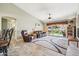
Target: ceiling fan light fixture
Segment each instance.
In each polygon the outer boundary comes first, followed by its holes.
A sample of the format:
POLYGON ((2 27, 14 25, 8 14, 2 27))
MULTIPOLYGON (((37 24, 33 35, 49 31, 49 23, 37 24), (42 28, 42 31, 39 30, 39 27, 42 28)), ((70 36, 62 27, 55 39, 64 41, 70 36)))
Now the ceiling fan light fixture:
POLYGON ((51 19, 51 17, 48 17, 48 19, 51 19))
POLYGON ((48 19, 52 19, 51 16, 50 12, 49 15, 48 19))

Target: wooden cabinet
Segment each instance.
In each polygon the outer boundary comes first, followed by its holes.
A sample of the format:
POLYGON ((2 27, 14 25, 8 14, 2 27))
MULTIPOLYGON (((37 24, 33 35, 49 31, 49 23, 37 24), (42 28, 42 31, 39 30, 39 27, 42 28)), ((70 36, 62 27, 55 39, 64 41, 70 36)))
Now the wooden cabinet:
POLYGON ((76 36, 79 41, 79 14, 75 17, 77 18, 76 21, 76 33, 77 31, 76 36))
POLYGON ((73 25, 73 21, 72 23, 70 22, 67 27, 67 38, 69 36, 73 36, 75 39, 76 35, 76 27, 77 26, 73 25))
POLYGON ((68 25, 67 30, 67 35, 72 35, 73 37, 74 33, 73 35, 74 31, 74 27, 72 25, 68 25))

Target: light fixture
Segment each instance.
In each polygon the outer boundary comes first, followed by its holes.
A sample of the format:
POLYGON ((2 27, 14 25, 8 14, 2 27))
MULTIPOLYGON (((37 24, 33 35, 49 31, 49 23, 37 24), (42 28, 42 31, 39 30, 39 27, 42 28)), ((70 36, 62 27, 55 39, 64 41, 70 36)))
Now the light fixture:
POLYGON ((48 19, 52 19, 50 12, 49 15, 48 19))

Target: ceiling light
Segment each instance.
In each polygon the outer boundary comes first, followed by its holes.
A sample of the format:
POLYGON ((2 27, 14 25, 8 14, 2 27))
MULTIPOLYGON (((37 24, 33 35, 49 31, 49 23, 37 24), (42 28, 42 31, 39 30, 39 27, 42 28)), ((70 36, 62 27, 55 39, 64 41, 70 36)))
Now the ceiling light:
POLYGON ((48 19, 52 19, 50 12, 49 15, 48 19))

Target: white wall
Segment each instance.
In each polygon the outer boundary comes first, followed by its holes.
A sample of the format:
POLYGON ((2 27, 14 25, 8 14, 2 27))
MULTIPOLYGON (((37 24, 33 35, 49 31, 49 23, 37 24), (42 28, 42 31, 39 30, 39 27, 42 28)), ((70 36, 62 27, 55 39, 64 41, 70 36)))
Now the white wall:
POLYGON ((79 4, 78 7, 76 15, 76 36, 78 40, 79 38, 77 35, 78 31, 77 29, 79 28, 79 4))
MULTIPOLYGON (((10 16, 10 17, 13 17, 16 18, 16 29, 17 29, 17 35, 20 36, 21 34, 20 32, 21 32, 21 30, 25 29, 24 30, 27 30, 28 32, 31 32, 33 28, 34 29, 35 28, 35 25, 37 23, 41 25, 37 29, 39 30, 43 30, 43 25, 41 21, 39 21, 40 20, 28 14, 29 14, 12 4, 0 4, 0 19, 1 19, 2 16, 10 16)), ((1 26, 0 26, 0 30, 1 30, 1 26)), ((1 20, 0 20, 1 21, 1 20)), ((0 25, 1 25, 1 24, 0 25)))

